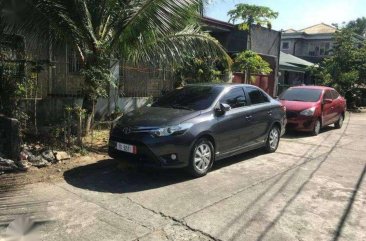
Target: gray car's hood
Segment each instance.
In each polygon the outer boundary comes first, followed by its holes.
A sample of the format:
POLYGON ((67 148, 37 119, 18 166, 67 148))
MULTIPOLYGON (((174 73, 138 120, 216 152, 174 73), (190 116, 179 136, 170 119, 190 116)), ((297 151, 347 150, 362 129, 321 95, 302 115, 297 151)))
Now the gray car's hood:
POLYGON ((119 125, 135 127, 158 127, 172 125, 176 125, 200 115, 200 111, 194 111, 178 109, 169 108, 153 107, 143 107, 127 114, 121 118, 118 122, 119 125))

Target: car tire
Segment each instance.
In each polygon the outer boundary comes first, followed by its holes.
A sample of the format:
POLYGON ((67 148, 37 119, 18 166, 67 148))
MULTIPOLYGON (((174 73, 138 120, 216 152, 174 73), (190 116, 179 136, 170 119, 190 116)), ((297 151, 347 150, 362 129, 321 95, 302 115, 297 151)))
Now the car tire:
POLYGON ((344 119, 344 118, 343 114, 341 114, 338 120, 335 124, 335 128, 337 129, 341 129, 343 125, 344 119))
POLYGON ((321 128, 321 124, 320 120, 316 120, 316 121, 313 128, 312 133, 313 136, 315 136, 319 135, 321 128))
POLYGON ((279 145, 280 140, 281 136, 281 132, 279 127, 275 126, 273 126, 269 132, 268 135, 265 147, 265 151, 268 153, 272 153, 276 151, 279 145))
POLYGON ((190 161, 188 168, 189 172, 195 177, 201 177, 206 175, 211 168, 215 157, 214 148, 213 144, 209 140, 205 138, 200 138, 195 144, 192 149, 192 151, 190 161))

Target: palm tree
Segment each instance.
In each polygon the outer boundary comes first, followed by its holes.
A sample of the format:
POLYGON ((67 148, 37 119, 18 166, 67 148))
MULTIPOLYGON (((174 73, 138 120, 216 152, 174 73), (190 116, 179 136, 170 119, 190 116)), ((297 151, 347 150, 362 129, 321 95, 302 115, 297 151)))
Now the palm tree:
POLYGON ((6 32, 25 33, 29 41, 38 42, 44 40, 50 41, 55 44, 60 42, 69 43, 78 53, 83 63, 83 73, 85 78, 84 93, 84 105, 90 117, 94 116, 93 105, 97 98, 106 94, 105 87, 111 78, 110 61, 111 57, 135 63, 144 63, 152 65, 169 65, 176 64, 183 60, 183 53, 187 52, 197 54, 209 51, 229 60, 228 56, 218 42, 207 34, 202 32, 196 24, 199 17, 198 10, 203 0, 68 0, 3 0, 7 2, 7 7, 1 6, 1 22, 5 23, 4 27, 6 32))

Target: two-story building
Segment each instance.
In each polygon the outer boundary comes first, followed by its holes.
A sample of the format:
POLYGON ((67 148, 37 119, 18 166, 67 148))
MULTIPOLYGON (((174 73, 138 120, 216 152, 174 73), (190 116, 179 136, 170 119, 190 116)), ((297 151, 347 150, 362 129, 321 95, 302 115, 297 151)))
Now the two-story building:
POLYGON ((334 35, 337 29, 333 26, 322 23, 300 30, 288 29, 282 33, 281 46, 281 51, 287 54, 290 54, 313 63, 319 63, 325 58, 331 55, 331 53, 334 41, 334 35))

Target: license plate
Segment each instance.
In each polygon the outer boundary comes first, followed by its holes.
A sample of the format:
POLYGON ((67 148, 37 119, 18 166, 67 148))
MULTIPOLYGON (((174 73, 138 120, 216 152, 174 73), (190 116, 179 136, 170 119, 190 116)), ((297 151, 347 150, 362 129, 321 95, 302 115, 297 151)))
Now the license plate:
POLYGON ((136 146, 126 144, 122 143, 117 143, 116 149, 120 151, 126 152, 129 153, 135 154, 137 153, 137 149, 136 146))

